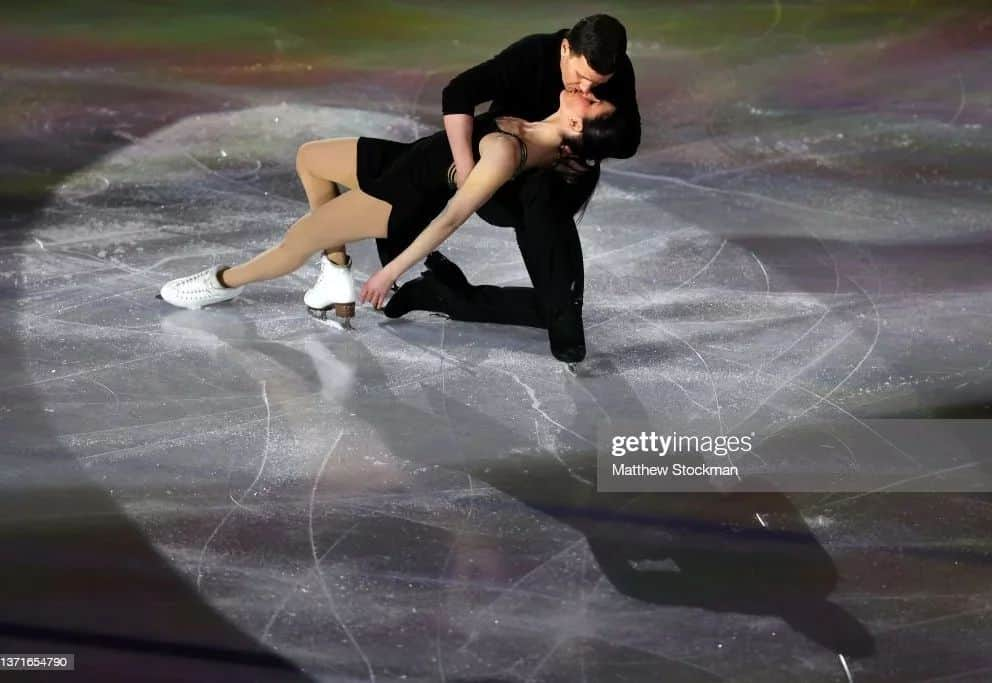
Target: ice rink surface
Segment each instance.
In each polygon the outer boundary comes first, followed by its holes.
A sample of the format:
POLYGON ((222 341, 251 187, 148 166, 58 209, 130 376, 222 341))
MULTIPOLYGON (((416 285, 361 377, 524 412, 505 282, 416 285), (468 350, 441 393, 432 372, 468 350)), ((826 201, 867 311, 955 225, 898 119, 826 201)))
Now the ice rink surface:
MULTIPOLYGON (((596 430, 609 421, 638 418, 718 434, 772 431, 815 418, 853 425, 874 417, 973 417, 988 415, 992 270, 989 75, 983 74, 969 110, 964 76, 949 83, 947 110, 906 111, 726 103, 709 111, 695 140, 653 139, 630 161, 609 163, 580 226, 587 278, 584 314, 589 357, 574 376, 553 359, 541 330, 459 322, 421 312, 392 321, 362 306, 349 332, 307 317, 301 296, 317 274, 315 261, 293 276, 251 287, 237 301, 194 312, 172 308, 154 296, 165 281, 219 263, 235 263, 272 245, 307 208, 292 166, 297 146, 311 138, 364 135, 409 140, 435 129, 436 118, 391 110, 360 90, 349 96, 363 107, 258 95, 246 87, 222 109, 175 106, 167 123, 136 135, 110 108, 101 125, 113 148, 68 172, 43 204, 8 214, 0 261, 4 346, 0 414, 8 463, 2 474, 8 554, 3 570, 5 650, 77 651, 77 659, 142 665, 151 681, 187 670, 191 680, 452 681, 777 681, 986 680, 991 670, 989 496, 966 494, 596 494, 596 430)), ((441 249, 477 284, 528 284, 512 232, 472 219, 441 249)), ((99 74, 62 73, 45 86, 109 87, 99 74)), ((353 249, 356 277, 363 281, 379 266, 371 243, 353 249)), ((45 137, 44 117, 20 144, 45 137)))

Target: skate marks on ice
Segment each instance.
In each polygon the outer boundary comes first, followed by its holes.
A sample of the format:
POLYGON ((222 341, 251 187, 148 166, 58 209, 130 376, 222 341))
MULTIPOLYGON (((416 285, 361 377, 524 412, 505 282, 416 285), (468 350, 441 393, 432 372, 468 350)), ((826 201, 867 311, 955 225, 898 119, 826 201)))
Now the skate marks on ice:
MULTIPOLYGON (((738 509, 660 510, 636 496, 605 512, 591 493, 590 447, 598 421, 636 410, 651 418, 678 415, 715 434, 778 426, 812 416, 854 420, 870 402, 900 406, 984 381, 987 340, 973 320, 992 314, 969 265, 982 243, 925 245, 900 238, 906 225, 874 216, 867 198, 857 206, 832 207, 838 189, 801 180, 769 184, 753 175, 683 180, 666 169, 618 164, 607 172, 581 226, 586 262, 585 314, 590 358, 571 377, 552 360, 539 330, 463 324, 422 314, 391 322, 360 307, 352 332, 329 329, 306 315, 301 294, 317 272, 313 263, 292 277, 254 287, 234 303, 197 312, 175 310, 152 298, 163 281, 269 247, 306 208, 289 161, 307 138, 362 134, 411 139, 415 126, 406 119, 358 112, 287 106, 195 117, 139 141, 66 182, 22 246, 2 252, 19 298, 5 313, 26 350, 25 365, 1 387, 12 404, 20 390, 40 394, 51 430, 217 608, 317 675, 387 680, 418 670, 424 679, 488 674, 535 680, 563 670, 595 680, 606 664, 636 657, 699 679, 734 675, 742 665, 779 669, 798 652, 820 672, 841 673, 833 644, 813 624, 832 623, 863 647, 865 636, 837 610, 822 618, 836 573, 803 517, 780 501, 747 501, 738 509), (809 610, 795 615, 761 597, 775 572, 760 572, 752 583, 728 574, 726 593, 705 582, 689 585, 683 568, 725 562, 728 520, 752 534, 788 534, 801 539, 808 581, 795 580, 809 610), (923 278, 910 271, 922 252, 940 256, 923 278), (654 536, 628 533, 638 516, 654 521, 654 536), (713 646, 716 662, 700 666, 693 653, 713 646), (744 654, 754 636, 766 643, 758 660, 744 654), (698 549, 708 537, 724 550, 708 556, 698 549)), ((444 248, 474 282, 526 283, 511 233, 472 220, 444 248)), ((365 244, 353 252, 357 277, 375 272, 375 251, 365 244)), ((815 531, 824 543, 840 540, 822 524, 815 531)))

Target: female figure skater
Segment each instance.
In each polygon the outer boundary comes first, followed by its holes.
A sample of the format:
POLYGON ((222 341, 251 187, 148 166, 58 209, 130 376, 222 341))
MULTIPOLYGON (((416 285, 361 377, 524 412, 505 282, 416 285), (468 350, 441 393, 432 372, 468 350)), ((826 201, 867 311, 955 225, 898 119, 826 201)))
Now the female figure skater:
POLYGON ((194 309, 236 298, 248 283, 271 279, 293 272, 315 253, 323 250, 320 279, 306 294, 305 303, 314 311, 334 310, 340 318, 354 317, 355 295, 345 244, 365 238, 383 239, 405 248, 363 285, 358 300, 381 308, 395 280, 436 248, 510 180, 527 169, 553 167, 566 151, 594 160, 611 156, 622 133, 613 103, 591 99, 579 91, 561 91, 558 110, 542 122, 529 122, 514 118, 480 115, 474 124, 473 147, 479 161, 453 197, 453 159, 444 130, 409 144, 363 137, 321 140, 303 144, 297 158, 297 167, 312 210, 290 227, 282 241, 249 261, 232 267, 214 266, 197 274, 172 280, 162 287, 160 297, 172 305, 194 309), (338 197, 335 182, 352 190, 338 197))

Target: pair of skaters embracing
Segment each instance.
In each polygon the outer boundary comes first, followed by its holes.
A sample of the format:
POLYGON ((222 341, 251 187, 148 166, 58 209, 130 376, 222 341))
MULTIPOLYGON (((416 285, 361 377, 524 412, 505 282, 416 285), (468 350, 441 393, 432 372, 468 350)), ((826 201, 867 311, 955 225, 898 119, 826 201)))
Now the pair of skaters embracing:
POLYGON ((234 266, 218 266, 166 283, 159 294, 169 304, 194 309, 236 298, 247 284, 287 275, 321 251, 319 277, 303 298, 311 312, 321 317, 332 311, 345 321, 355 315, 356 293, 345 245, 362 239, 375 238, 383 267, 366 282, 356 297, 395 318, 416 309, 443 313, 456 320, 524 325, 547 329, 552 355, 566 363, 580 362, 586 354, 581 312, 584 281, 582 252, 574 218, 590 199, 599 177, 599 160, 632 157, 640 143, 640 124, 632 65, 626 54, 626 31, 620 22, 606 14, 582 18, 572 29, 524 37, 491 59, 458 75, 443 90, 444 131, 407 143, 365 137, 325 139, 304 143, 297 154, 297 170, 311 209, 290 227, 281 242, 248 261, 234 266), (472 286, 458 267, 435 249, 475 212, 490 224, 513 227, 533 287, 472 286), (395 281, 426 256, 423 275, 396 289, 395 281), (475 106, 491 99, 489 112, 475 116, 475 106), (341 195, 339 185, 350 189, 341 195))

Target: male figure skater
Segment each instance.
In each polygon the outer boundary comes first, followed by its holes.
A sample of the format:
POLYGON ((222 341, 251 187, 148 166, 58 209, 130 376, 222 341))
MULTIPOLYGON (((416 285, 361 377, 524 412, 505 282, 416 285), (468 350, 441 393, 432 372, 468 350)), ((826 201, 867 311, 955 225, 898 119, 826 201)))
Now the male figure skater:
MULTIPOLYGON (((599 166, 572 157, 561 170, 532 171, 510 185, 513 191, 502 193, 477 213, 490 223, 513 227, 533 287, 471 286, 457 266, 436 251, 427 257, 424 275, 401 286, 384 309, 393 318, 415 309, 447 313, 452 319, 534 326, 548 329, 552 354, 561 361, 574 364, 586 356, 581 310, 584 285, 582 253, 574 217, 590 197, 600 174, 599 166)), ((539 121, 557 110, 561 88, 580 91, 591 99, 609 99, 626 120, 627 136, 617 158, 628 158, 636 152, 641 134, 633 68, 626 52, 626 30, 616 18, 600 14, 581 19, 572 29, 528 36, 514 43, 493 58, 456 76, 443 90, 442 101, 445 127, 455 163, 455 182, 460 185, 474 166, 471 140, 475 106, 490 100, 492 114, 539 121)), ((384 265, 393 257, 384 241, 378 243, 384 265)))

